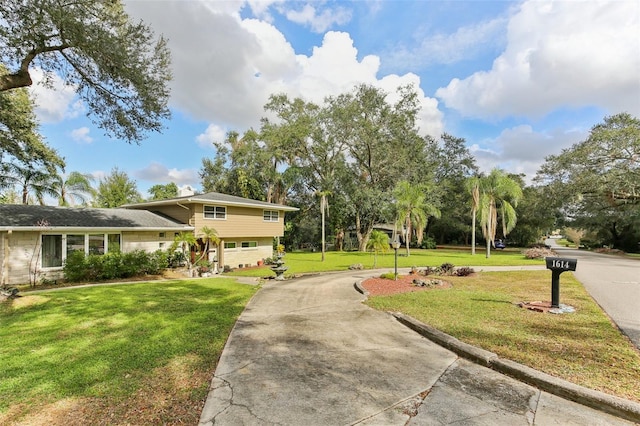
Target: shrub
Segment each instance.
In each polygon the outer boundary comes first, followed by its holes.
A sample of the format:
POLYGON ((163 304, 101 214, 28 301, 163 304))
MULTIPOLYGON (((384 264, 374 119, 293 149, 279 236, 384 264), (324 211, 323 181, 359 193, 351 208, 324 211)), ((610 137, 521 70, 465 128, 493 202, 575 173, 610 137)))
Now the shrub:
POLYGON ((112 252, 102 255, 92 254, 86 257, 82 251, 75 251, 69 254, 63 267, 63 271, 65 279, 71 282, 84 281, 98 281, 133 277, 148 274, 158 274, 168 266, 168 260, 165 252, 159 250, 153 253, 148 253, 142 250, 137 250, 129 253, 112 252))
POLYGON ((546 248, 530 248, 523 252, 524 256, 529 259, 541 259, 541 258, 557 256, 557 253, 550 249, 546 248))
POLYGON ((82 281, 86 276, 85 254, 81 251, 73 251, 68 254, 66 260, 63 266, 63 273, 66 280, 73 282, 78 281, 82 281))
POLYGON ((392 272, 387 272, 389 273, 384 273, 380 275, 380 278, 386 279, 395 280, 395 274, 392 272))
POLYGON ((461 267, 457 269, 456 269, 454 273, 454 275, 461 277, 467 276, 472 274, 475 272, 473 268, 467 267, 461 267))
POLYGON ((428 237, 423 240, 421 245, 420 248, 427 249, 436 249, 436 243, 435 239, 431 237, 428 237))
POLYGON ((440 267, 440 275, 452 275, 454 270, 454 265, 450 263, 443 263, 440 267))

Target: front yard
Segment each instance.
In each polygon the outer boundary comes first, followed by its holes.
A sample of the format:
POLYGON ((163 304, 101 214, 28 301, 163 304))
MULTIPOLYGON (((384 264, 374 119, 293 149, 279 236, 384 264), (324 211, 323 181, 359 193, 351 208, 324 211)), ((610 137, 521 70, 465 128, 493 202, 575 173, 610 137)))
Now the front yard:
POLYGON ((231 279, 214 278, 206 279, 100 286, 51 292, 25 293, 23 297, 0 303, 0 424, 52 424, 77 425, 100 424, 197 424, 215 366, 232 327, 256 288, 236 283, 231 279))

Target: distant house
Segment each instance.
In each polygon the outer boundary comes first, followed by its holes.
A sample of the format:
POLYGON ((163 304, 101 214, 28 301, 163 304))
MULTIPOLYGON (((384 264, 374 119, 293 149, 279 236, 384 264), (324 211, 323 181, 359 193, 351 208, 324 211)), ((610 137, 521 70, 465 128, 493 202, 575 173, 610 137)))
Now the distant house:
POLYGON ((284 212, 298 210, 292 207, 283 206, 215 193, 190 195, 172 199, 133 204, 114 209, 78 208, 29 205, 0 205, 0 284, 19 284, 29 282, 33 273, 49 278, 59 278, 62 274, 62 267, 68 253, 74 250, 83 250, 87 253, 102 254, 116 250, 127 252, 139 249, 150 251, 169 248, 178 232, 193 232, 197 237, 204 226, 216 229, 222 248, 218 254, 214 249, 210 254, 210 260, 217 258, 220 264, 234 267, 256 264, 259 260, 272 256, 273 238, 284 234, 284 212))

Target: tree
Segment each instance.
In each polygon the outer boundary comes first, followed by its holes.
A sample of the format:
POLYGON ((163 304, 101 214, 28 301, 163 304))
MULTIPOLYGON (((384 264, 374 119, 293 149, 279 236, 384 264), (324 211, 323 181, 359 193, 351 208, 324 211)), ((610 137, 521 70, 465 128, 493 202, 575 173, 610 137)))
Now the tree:
POLYGON ((387 234, 381 231, 375 230, 371 232, 371 235, 367 243, 367 249, 372 250, 374 254, 374 261, 373 268, 376 268, 377 262, 377 253, 386 253, 389 249, 389 238, 387 234))
POLYGON ((495 238, 499 220, 502 224, 502 229, 504 238, 515 227, 517 219, 514 207, 522 196, 522 190, 519 183, 512 179, 499 169, 493 169, 488 176, 481 177, 480 182, 480 219, 483 235, 486 240, 486 257, 490 258, 490 249, 491 245, 495 245, 495 238))
MULTIPOLYGON (((54 174, 60 169, 64 169, 65 163, 55 150, 46 145, 38 131, 38 123, 33 110, 33 102, 25 88, 6 92, 0 92, 0 159, 13 163, 28 164, 34 167, 45 167, 49 173, 54 174)), ((0 75, 6 72, 6 68, 0 63, 0 75)))
POLYGON ((426 185, 414 185, 407 181, 399 181, 394 190, 394 196, 396 204, 396 213, 397 215, 396 226, 403 226, 405 230, 405 244, 408 257, 410 254, 410 243, 413 234, 411 230, 415 229, 419 245, 422 241, 422 235, 429 216, 440 217, 440 212, 428 199, 428 194, 433 191, 426 185))
POLYGON ((165 185, 159 184, 153 185, 150 189, 149 187, 148 193, 152 195, 151 200, 158 200, 174 198, 178 196, 178 188, 175 183, 171 182, 171 183, 165 185))
POLYGON ((563 150, 559 155, 547 157, 545 162, 537 174, 535 181, 544 187, 545 193, 554 205, 562 207, 572 226, 597 233, 605 244, 631 251, 639 250, 637 242, 640 236, 640 120, 626 113, 622 113, 609 117, 605 117, 604 122, 596 125, 592 128, 587 139, 563 150))
POLYGON ((201 256, 197 259, 196 263, 204 259, 209 260, 208 256, 210 249, 211 244, 216 246, 220 243, 220 239, 217 234, 217 231, 213 228, 208 227, 204 226, 201 230, 199 237, 202 241, 204 245, 202 248, 201 256))
POLYGON ((478 173, 474 158, 465 145, 466 140, 444 133, 434 145, 433 150, 435 160, 433 177, 440 197, 440 203, 441 217, 430 222, 429 232, 433 234, 439 244, 468 244, 471 228, 468 221, 469 215, 468 207, 471 201, 471 196, 466 187, 466 182, 468 178, 478 173))
POLYGON ((476 237, 476 219, 478 210, 480 206, 480 177, 476 176, 471 176, 467 181, 467 190, 471 195, 471 204, 472 226, 472 234, 471 232, 472 239, 471 243, 472 247, 472 255, 475 255, 476 237))
POLYGON ((0 70, 0 92, 26 87, 32 84, 31 70, 37 66, 46 72, 46 82, 50 83, 54 75, 61 77, 67 84, 72 86, 89 107, 89 116, 110 136, 132 142, 139 142, 147 131, 161 131, 162 121, 170 116, 167 105, 169 94, 168 83, 170 79, 170 56, 166 41, 161 37, 156 40, 150 28, 141 22, 133 22, 125 12, 121 1, 79 0, 72 2, 29 0, 0 1, 0 55, 11 70, 0 70))
POLYGON ((349 174, 342 174, 350 181, 342 183, 342 188, 353 209, 353 217, 360 251, 365 251, 368 239, 375 224, 389 220, 391 212, 387 210, 391 200, 391 193, 397 181, 412 170, 416 160, 423 151, 421 145, 424 141, 417 135, 416 120, 419 107, 416 94, 412 87, 402 87, 398 89, 399 100, 394 104, 389 103, 386 92, 371 86, 361 84, 351 93, 344 94, 327 100, 337 129, 337 134, 346 144, 346 154, 349 158, 349 174))
POLYGON ((100 180, 95 200, 96 207, 113 208, 126 204, 139 202, 143 199, 137 189, 136 182, 129 179, 128 175, 124 172, 119 171, 116 166, 107 177, 100 180))
POLYGON ((178 249, 180 249, 184 260, 185 260, 190 276, 192 270, 191 247, 195 246, 197 242, 196 238, 192 232, 184 232, 180 231, 174 238, 174 241, 171 248, 171 251, 174 252, 178 249))
POLYGON ((82 205, 94 196, 95 192, 90 183, 93 181, 93 176, 75 171, 70 173, 66 178, 60 175, 55 176, 54 185, 60 206, 64 206, 75 205, 77 201, 82 205))
POLYGON ((31 194, 40 205, 45 205, 44 197, 47 196, 57 197, 56 184, 57 175, 51 175, 46 168, 39 168, 29 165, 24 166, 17 163, 12 163, 3 165, 4 173, 1 180, 6 188, 10 186, 17 187, 21 195, 22 204, 28 204, 32 201, 31 194))

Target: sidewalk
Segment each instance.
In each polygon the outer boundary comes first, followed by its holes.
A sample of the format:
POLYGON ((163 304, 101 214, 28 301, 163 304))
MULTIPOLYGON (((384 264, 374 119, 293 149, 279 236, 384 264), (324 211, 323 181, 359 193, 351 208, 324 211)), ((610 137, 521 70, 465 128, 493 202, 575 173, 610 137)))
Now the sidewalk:
POLYGON ((392 315, 374 310, 362 304, 364 296, 354 290, 354 282, 370 277, 373 271, 351 271, 347 273, 321 275, 289 281, 267 283, 252 299, 234 327, 219 362, 199 425, 411 425, 434 424, 538 425, 555 424, 628 425, 633 423, 592 408, 558 397, 465 359, 403 325, 392 315))

